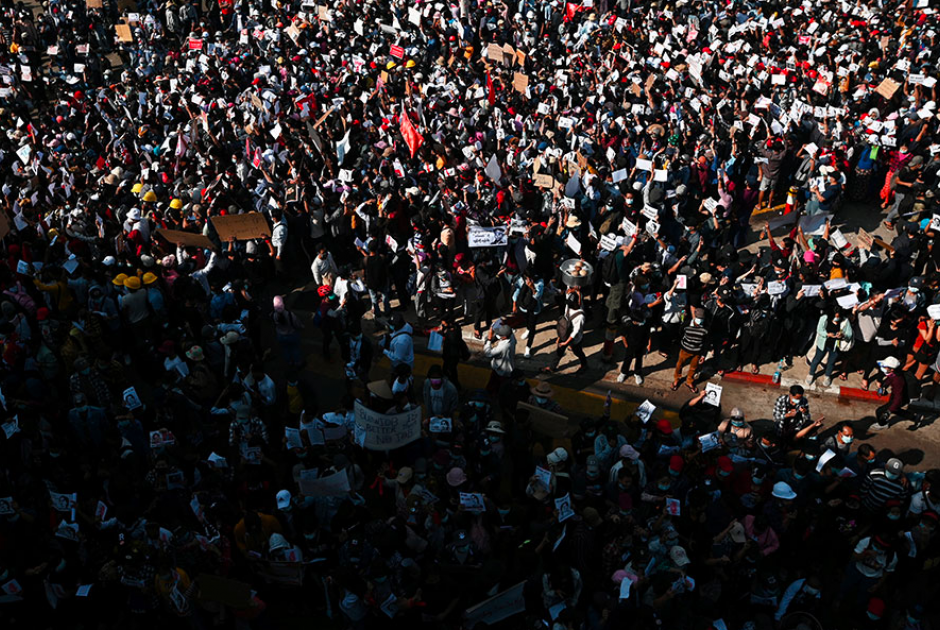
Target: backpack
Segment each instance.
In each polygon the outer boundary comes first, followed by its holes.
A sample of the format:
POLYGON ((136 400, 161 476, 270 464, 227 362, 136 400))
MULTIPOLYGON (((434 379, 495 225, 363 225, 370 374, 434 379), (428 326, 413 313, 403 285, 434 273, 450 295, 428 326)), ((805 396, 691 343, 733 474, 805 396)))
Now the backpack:
POLYGON ((609 285, 613 285, 619 283, 621 279, 620 265, 617 260, 618 255, 616 251, 606 256, 601 266, 601 277, 603 282, 609 285))

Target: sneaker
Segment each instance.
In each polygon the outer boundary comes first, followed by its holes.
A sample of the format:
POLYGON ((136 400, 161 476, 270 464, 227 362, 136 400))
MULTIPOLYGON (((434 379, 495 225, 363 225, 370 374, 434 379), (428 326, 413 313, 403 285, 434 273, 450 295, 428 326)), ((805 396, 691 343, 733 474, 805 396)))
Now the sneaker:
POLYGON ((811 375, 806 377, 805 382, 806 386, 812 386, 815 380, 813 376, 811 375))
POLYGON ((626 379, 627 375, 623 373, 619 373, 616 380, 619 383, 623 383, 626 379))
POLYGON ((529 335, 529 332, 527 328, 522 334, 520 338, 524 340, 527 339, 529 335))
POLYGON ((527 358, 531 358, 531 349, 528 347, 526 347, 524 351, 524 357, 527 358))
POLYGON ((823 378, 822 382, 822 386, 825 387, 829 387, 832 383, 832 379, 827 376, 823 378))
POLYGON ((889 426, 888 424, 884 424, 874 423, 869 428, 869 430, 874 431, 879 431, 887 429, 889 426))
POLYGON ((644 381, 644 379, 641 375, 637 374, 634 377, 635 381, 637 385, 642 385, 644 381))

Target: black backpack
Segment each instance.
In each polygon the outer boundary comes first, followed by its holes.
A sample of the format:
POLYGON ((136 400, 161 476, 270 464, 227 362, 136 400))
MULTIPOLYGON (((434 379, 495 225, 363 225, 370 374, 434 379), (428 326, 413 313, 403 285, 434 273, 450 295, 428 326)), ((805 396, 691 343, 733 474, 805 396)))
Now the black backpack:
POLYGON ((617 262, 618 252, 614 251, 604 258, 604 260, 601 266, 601 276, 603 281, 609 285, 613 285, 618 284, 621 280, 621 264, 617 262))

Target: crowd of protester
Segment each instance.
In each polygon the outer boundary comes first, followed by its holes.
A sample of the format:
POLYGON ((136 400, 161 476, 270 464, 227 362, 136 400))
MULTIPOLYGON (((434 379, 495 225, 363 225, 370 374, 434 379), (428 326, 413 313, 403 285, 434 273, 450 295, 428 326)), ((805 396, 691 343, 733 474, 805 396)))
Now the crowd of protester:
POLYGON ((915 472, 893 453, 875 450, 854 423, 812 414, 814 392, 855 374, 880 394, 873 431, 911 422, 907 404, 940 378, 938 68, 938 20, 930 2, 628 0, 437 2, 153 2, 46 0, 39 7, 0 1, 0 405, 0 622, 6 628, 288 627, 310 622, 338 628, 689 628, 928 629, 936 608, 940 474, 927 463, 915 472), (671 385, 688 399, 677 413, 579 415, 554 399, 569 370, 643 387, 654 351, 676 364, 671 385), (764 418, 747 418, 732 400, 709 400, 704 380, 735 370, 780 374, 804 359, 811 366, 805 385, 788 385, 764 418), (371 448, 362 417, 421 417, 421 436, 388 450, 371 448), (463 388, 460 369, 474 355, 491 370, 485 389, 463 388), (882 207, 883 225, 861 225, 865 205, 882 207), (417 375, 415 340, 433 365, 417 375), (554 344, 546 351, 535 344, 547 329, 554 344))

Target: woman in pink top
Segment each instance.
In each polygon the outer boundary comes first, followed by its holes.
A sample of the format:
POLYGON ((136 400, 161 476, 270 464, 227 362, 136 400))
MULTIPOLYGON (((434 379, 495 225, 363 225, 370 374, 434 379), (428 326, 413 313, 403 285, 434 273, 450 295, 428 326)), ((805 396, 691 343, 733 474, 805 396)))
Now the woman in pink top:
POLYGON ((764 516, 757 516, 749 515, 744 518, 743 522, 749 546, 756 544, 759 548, 763 556, 767 556, 776 551, 779 547, 779 541, 776 533, 769 524, 767 520, 764 516))

